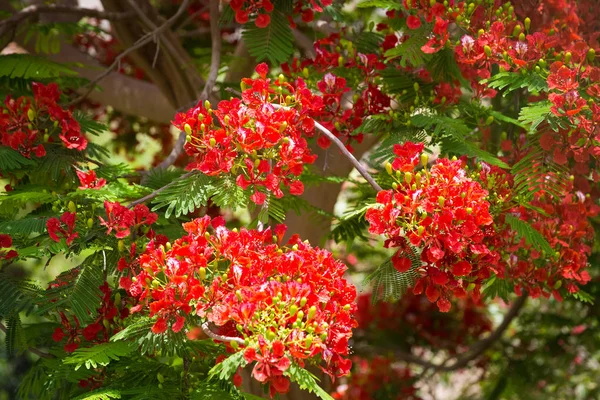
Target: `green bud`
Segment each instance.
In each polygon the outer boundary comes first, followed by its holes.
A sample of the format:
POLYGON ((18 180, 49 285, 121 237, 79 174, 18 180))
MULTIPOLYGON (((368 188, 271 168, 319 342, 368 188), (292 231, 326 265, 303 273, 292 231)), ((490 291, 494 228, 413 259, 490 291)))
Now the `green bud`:
POLYGON ((394 174, 393 173, 392 164, 390 162, 386 162, 385 166, 386 172, 390 175, 394 174))
POLYGON ((46 132, 43 136, 43 140, 44 142, 48 142, 48 141, 50 137, 51 136, 47 133, 46 132))
POLYGON ((202 267, 200 267, 199 270, 199 276, 201 280, 207 279, 206 278, 206 268, 202 267))
POLYGON ((560 280, 556 282, 553 287, 555 290, 559 289, 562 285, 563 284, 562 280, 560 280))
POLYGON ((414 82, 413 87, 416 92, 419 91, 420 87, 420 86, 418 82, 414 82))
POLYGON ((397 190, 399 186, 397 182, 393 182, 392 184, 392 188, 395 190, 397 190))
POLYGON ((422 153, 420 157, 421 164, 423 167, 427 167, 429 159, 429 158, 428 154, 424 153, 422 153))
POLYGON ((209 100, 205 100, 204 105, 207 110, 210 110, 211 108, 211 104, 209 100))
POLYGON ((515 37, 519 36, 519 35, 522 31, 521 25, 516 24, 513 30, 513 36, 515 37))
POLYGON ((187 135, 191 135, 192 133, 191 127, 190 125, 186 123, 184 126, 184 129, 187 135))
POLYGON ((157 379, 160 383, 164 383, 165 380, 163 375, 161 373, 157 373, 157 379))
POLYGON ((491 125, 494 121, 494 116, 490 115, 491 116, 488 116, 485 122, 486 125, 491 125))
POLYGON ((307 298, 306 297, 302 297, 300 300, 300 306, 303 307, 305 306, 307 302, 307 298))
POLYGON ((487 56, 491 56, 492 55, 492 51, 490 46, 486 45, 484 47, 484 51, 487 56))
POLYGON ((310 348, 311 345, 313 341, 313 337, 311 336, 307 336, 305 340, 305 346, 306 348, 310 348))
POLYGON ((351 307, 351 305, 349 304, 347 304, 342 308, 346 311, 350 311, 351 307))
POLYGON ((531 22, 531 19, 528 17, 527 16, 524 20, 524 25, 526 30, 529 31, 531 22))
POLYGON ((103 324, 106 329, 108 330, 110 327, 110 321, 108 319, 104 318, 103 320, 103 324))
POLYGON ((114 303, 116 307, 120 307, 121 303, 121 296, 120 292, 117 292, 115 295, 114 303))
POLYGON ((411 172, 406 172, 404 176, 405 180, 406 183, 409 184, 413 181, 412 180, 413 177, 411 172))
POLYGON ((306 68, 303 68, 302 73, 305 78, 308 78, 309 76, 309 72, 308 68, 304 67, 306 68))
POLYGON ((230 342, 230 346, 235 350, 237 350, 239 346, 238 342, 234 340, 231 340, 230 342))
POLYGON ((36 113, 34 109, 33 108, 29 108, 27 112, 27 114, 29 121, 33 121, 35 119, 36 115, 36 113))
POLYGON ((307 318, 307 320, 311 320, 315 315, 317 310, 315 306, 314 305, 310 307, 309 310, 307 318))
POLYGON ((443 208, 445 203, 445 198, 443 196, 439 196, 438 199, 438 203, 441 208, 443 208))
POLYGON ((526 40, 526 37, 524 33, 520 33, 518 37, 518 40, 522 42, 526 40))
POLYGON ((295 305, 291 305, 289 309, 290 316, 294 316, 298 310, 298 307, 295 305))
POLYGON ((338 66, 340 66, 340 67, 344 65, 344 58, 343 56, 339 56, 338 61, 338 66))
POLYGON ((571 62, 570 61, 572 57, 572 53, 570 52, 566 52, 564 55, 564 59, 565 63, 571 62))
POLYGON ((92 218, 89 218, 87 221, 87 225, 88 229, 91 229, 93 226, 94 222, 92 218))
POLYGON ((68 209, 71 213, 75 213, 76 211, 76 206, 74 202, 73 201, 69 201, 68 205, 68 209))
POLYGON ((471 207, 467 207, 466 210, 466 211, 468 215, 472 214, 473 210, 471 207))
POLYGON ((160 286, 160 282, 158 280, 154 279, 153 281, 152 279, 152 287, 155 288, 159 287, 160 286))
POLYGON ((420 237, 424 232, 426 227, 419 225, 417 229, 417 233, 420 237))
POLYGON ((297 321, 302 321, 304 317, 304 313, 301 309, 299 312, 298 310, 297 317, 297 321))
POLYGON ((595 58, 596 54, 596 52, 594 48, 590 48, 587 53, 587 59, 589 62, 593 62, 595 58))

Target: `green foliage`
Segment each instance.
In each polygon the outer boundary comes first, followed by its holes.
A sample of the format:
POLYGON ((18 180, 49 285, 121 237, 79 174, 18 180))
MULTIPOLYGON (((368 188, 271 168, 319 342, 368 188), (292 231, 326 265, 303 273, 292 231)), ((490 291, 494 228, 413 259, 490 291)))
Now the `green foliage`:
POLYGON ((334 224, 334 226, 331 232, 331 236, 337 243, 344 242, 352 243, 355 239, 366 239, 365 233, 368 224, 364 217, 368 209, 374 206, 374 204, 369 204, 362 206, 348 212, 334 224))
POLYGON ((0 233, 10 234, 11 236, 17 235, 21 235, 27 237, 33 234, 40 234, 46 232, 46 221, 49 219, 46 217, 28 217, 18 220, 11 220, 0 222, 0 233))
POLYGON ((100 389, 87 393, 83 394, 72 400, 104 400, 117 399, 121 399, 121 392, 117 390, 111 389, 100 389))
POLYGON ((381 45, 383 41, 383 37, 379 34, 374 32, 362 32, 358 37, 356 41, 356 48, 358 52, 365 53, 376 53, 381 45))
POLYGON ((250 23, 245 25, 242 35, 247 46, 249 53, 259 61, 269 60, 273 65, 278 65, 288 60, 293 51, 293 36, 287 18, 277 9, 271 13, 271 22, 266 28, 259 28, 250 23))
POLYGON ((237 352, 213 367, 209 372, 209 376, 211 379, 228 380, 234 375, 238 368, 245 367, 247 363, 243 355, 243 352, 237 352))
POLYGON ((95 318, 100 302, 102 293, 99 288, 104 281, 101 263, 97 253, 91 257, 95 262, 87 262, 78 268, 67 271, 56 277, 60 280, 66 280, 65 284, 55 288, 51 288, 46 291, 46 298, 48 302, 45 306, 40 307, 39 314, 53 309, 62 308, 69 308, 82 324, 90 322, 95 318))
POLYGON ((18 315, 14 315, 7 319, 5 339, 6 352, 9 357, 14 355, 17 342, 18 339, 24 339, 21 332, 22 330, 20 317, 18 315))
POLYGON ((453 137, 442 138, 442 149, 445 154, 452 155, 466 155, 470 157, 474 157, 481 161, 506 169, 510 168, 508 164, 507 164, 490 153, 480 148, 467 139, 462 141, 458 140, 453 137))
POLYGON ((109 130, 107 126, 91 118, 90 116, 79 110, 77 110, 72 114, 79 124, 82 132, 90 134, 97 136, 100 134, 109 130))
POLYGON ((230 400, 243 399, 246 397, 237 393, 237 391, 228 390, 228 388, 224 388, 220 382, 216 383, 210 382, 202 382, 191 395, 191 400, 230 400))
POLYGON ((315 376, 305 369, 294 363, 292 363, 288 369, 283 374, 287 376, 294 382, 296 382, 301 389, 306 390, 317 395, 320 399, 325 400, 333 400, 333 398, 322 388, 318 385, 317 380, 315 376))
POLYGON ((374 303, 380 300, 387 301, 395 301, 399 299, 406 293, 408 289, 414 285, 418 277, 417 269, 421 264, 419 257, 414 250, 410 253, 403 253, 402 256, 411 259, 412 265, 408 271, 401 273, 394 268, 391 259, 388 259, 366 278, 365 283, 372 283, 372 300, 374 303))
POLYGON ((580 291, 573 293, 569 294, 574 298, 581 302, 586 303, 593 305, 594 303, 594 296, 581 289, 578 290, 580 291))
POLYGON ((512 285, 506 280, 502 279, 495 275, 493 275, 483 283, 481 292, 484 299, 492 299, 498 297, 502 299, 507 302, 509 294, 512 292, 512 285))
POLYGON ((33 311, 37 303, 43 299, 43 290, 32 281, 22 280, 9 276, 5 273, 0 273, 0 316, 9 317, 15 316, 21 313, 29 314, 33 311))
POLYGON ((539 147, 539 143, 532 141, 529 153, 512 166, 511 171, 514 176, 514 190, 518 198, 521 198, 521 204, 527 206, 534 193, 542 191, 557 198, 561 197, 568 185, 569 170, 564 166, 559 165, 550 159, 545 151, 539 147))
POLYGON ((519 121, 524 124, 529 126, 529 130, 533 131, 543 122, 547 119, 550 114, 551 104, 550 102, 545 100, 534 103, 529 106, 521 108, 519 115, 519 121))
POLYGON ((506 214, 506 221, 511 228, 517 233, 519 237, 524 238, 526 242, 537 250, 544 253, 549 256, 554 254, 554 250, 545 238, 533 227, 528 223, 511 214, 506 214))
POLYGON ((143 185, 152 189, 155 190, 167 185, 179 179, 183 175, 183 171, 179 169, 170 167, 166 169, 160 168, 155 168, 151 169, 148 173, 144 175, 142 181, 143 185))
POLYGON ((126 356, 135 350, 129 343, 121 341, 113 342, 103 343, 87 348, 79 348, 69 356, 63 360, 63 363, 68 364, 73 364, 75 371, 85 365, 86 369, 97 368, 100 366, 107 366, 111 361, 120 359, 120 357, 126 356))
POLYGON ((431 59, 431 55, 424 53, 421 49, 428 41, 427 33, 430 29, 429 24, 423 24, 421 27, 411 32, 410 36, 407 40, 393 48, 386 51, 385 55, 388 60, 400 57, 400 66, 405 67, 408 65, 413 67, 417 67, 425 63, 431 59))
POLYGON ((201 173, 196 173, 186 177, 175 181, 159 194, 152 202, 156 205, 151 209, 154 211, 166 207, 165 214, 166 219, 173 214, 177 217, 193 212, 196 208, 207 204, 209 198, 217 188, 213 185, 214 179, 201 173))
POLYGON ((8 215, 12 216, 15 215, 25 207, 28 203, 41 204, 48 203, 54 200, 54 196, 47 192, 49 188, 37 185, 23 185, 13 191, 0 194, 0 215, 8 215))
POLYGON ((23 156, 17 151, 9 147, 4 146, 0 146, 0 170, 5 171, 19 170, 24 167, 36 165, 35 161, 31 159, 27 158, 23 156))
POLYGON ((216 206, 223 208, 230 208, 234 210, 238 208, 243 208, 247 206, 250 194, 237 185, 233 177, 225 177, 216 184, 215 185, 215 189, 212 195, 211 199, 216 206))
POLYGON ((547 91, 548 89, 546 79, 534 72, 526 74, 523 74, 519 72, 499 72, 488 79, 481 82, 483 83, 487 83, 489 87, 503 91, 502 95, 505 97, 513 91, 520 89, 526 88, 529 92, 533 92, 537 93, 541 91, 547 91))
POLYGON ((11 79, 20 78, 30 80, 38 80, 50 78, 55 78, 61 75, 67 75, 72 76, 78 74, 63 64, 53 62, 45 58, 29 54, 10 54, 0 56, 0 77, 7 77, 11 79))
POLYGON ((388 9, 401 10, 403 6, 399 0, 367 0, 359 3, 356 7, 363 8, 376 7, 388 9))

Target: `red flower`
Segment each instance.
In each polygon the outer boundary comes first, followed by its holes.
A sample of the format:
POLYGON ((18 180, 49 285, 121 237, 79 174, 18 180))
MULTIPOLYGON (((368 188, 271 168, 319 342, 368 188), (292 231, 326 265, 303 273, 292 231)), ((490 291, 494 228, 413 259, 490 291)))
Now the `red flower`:
POLYGON ((406 22, 409 29, 413 30, 418 29, 421 25, 421 20, 418 16, 412 15, 411 15, 406 18, 406 22))
POLYGON ((79 189, 98 189, 102 187, 106 184, 106 179, 103 178, 99 179, 97 177, 95 171, 91 170, 87 171, 76 170, 76 173, 80 181, 81 187, 80 185, 79 189))
POLYGON ((270 16, 267 14, 259 14, 255 20, 255 25, 259 28, 263 28, 267 27, 270 23, 270 16))
POLYGON ((69 246, 74 239, 78 237, 78 233, 74 232, 75 226, 76 217, 76 213, 69 212, 65 212, 59 219, 54 217, 47 220, 46 225, 50 238, 59 243, 62 238, 66 239, 66 244, 69 246), (62 227, 66 225, 66 229, 62 227))

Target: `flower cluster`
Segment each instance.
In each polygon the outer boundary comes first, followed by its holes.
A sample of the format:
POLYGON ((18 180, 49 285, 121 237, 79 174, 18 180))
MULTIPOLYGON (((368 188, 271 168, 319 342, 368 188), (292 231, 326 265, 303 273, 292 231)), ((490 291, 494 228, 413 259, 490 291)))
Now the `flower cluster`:
POLYGON ((489 228, 493 221, 489 211, 488 193, 479 183, 468 177, 463 160, 438 159, 430 170, 424 168, 420 173, 414 170, 420 161, 427 166, 427 157, 420 154, 424 145, 408 142, 403 145, 396 145, 394 151, 397 156, 393 163, 386 165, 387 170, 395 179, 393 190, 384 190, 377 194, 378 207, 369 209, 366 215, 370 232, 387 236, 385 246, 399 249, 392 259, 395 268, 402 273, 411 268, 410 254, 418 247, 421 251, 423 277, 418 280, 413 290, 416 295, 425 292, 430 301, 436 302, 441 311, 450 310, 449 292, 461 298, 466 295, 466 289, 472 281, 488 277, 487 265, 494 260, 494 255, 483 243, 485 237, 494 234, 489 228))
POLYGON ((47 220, 46 225, 48 233, 51 239, 57 242, 61 242, 61 239, 65 239, 67 246, 70 246, 73 240, 77 238, 79 233, 75 232, 76 213, 67 211, 63 213, 59 220, 58 218, 54 217, 47 220))
POLYGON ((149 226, 155 223, 158 218, 158 214, 150 212, 150 211, 146 205, 138 204, 132 209, 126 207, 117 202, 111 202, 105 201, 104 203, 107 219, 99 217, 102 225, 108 228, 107 234, 110 234, 114 230, 116 233, 116 237, 120 239, 129 236, 131 233, 131 229, 138 229, 144 225, 149 226))
POLYGON ((289 383, 284 373, 292 362, 298 363, 323 361, 323 370, 334 377, 349 372, 348 341, 356 322, 352 316, 356 291, 343 277, 346 265, 334 259, 328 251, 314 248, 294 237, 284 246, 281 242, 286 228, 281 225, 273 230, 226 229, 223 218, 212 219, 208 216, 183 224, 187 234, 165 248, 152 240, 139 258, 139 267, 133 267, 121 278, 120 285, 140 302, 131 312, 148 307, 151 316, 158 317, 152 331, 159 334, 168 329, 178 332, 197 315, 224 334, 242 339, 244 344, 230 343, 234 348, 244 352, 247 362, 257 361, 252 374, 256 380, 271 386, 271 393, 287 391, 289 383))
MULTIPOLYGON (((95 321, 84 327, 81 326, 79 320, 74 316, 70 320, 64 312, 59 313, 60 316, 61 326, 57 327, 53 333, 52 338, 55 342, 61 342, 66 337, 67 339, 63 349, 67 352, 70 353, 76 350, 84 339, 88 342, 95 343, 108 342, 110 336, 120 330, 117 321, 126 318, 129 314, 129 309, 121 304, 121 295, 117 292, 113 297, 113 292, 106 281, 99 287, 102 293, 101 304, 97 311, 98 314, 95 321)), ((58 287, 65 283, 65 281, 56 281, 50 284, 50 289, 58 287)), ((74 270, 76 275, 79 270, 74 270)), ((63 276, 64 279, 69 276, 63 276)))
POLYGON ((242 98, 221 101, 215 110, 200 104, 184 113, 177 114, 173 125, 188 134, 188 140, 185 146, 187 154, 194 157, 194 161, 188 165, 187 169, 197 169, 208 175, 233 174, 236 178, 236 183, 245 190, 250 187, 255 190, 251 198, 257 204, 262 204, 266 200, 268 191, 278 198, 283 196, 282 187, 288 187, 291 194, 298 195, 303 193, 304 187, 298 176, 302 173, 304 165, 313 163, 316 158, 311 152, 304 137, 314 131, 314 122, 308 115, 308 110, 318 107, 321 103, 307 88, 300 85, 296 87, 279 80, 273 83, 266 77, 268 70, 266 64, 259 64, 255 70, 261 76, 257 79, 242 79, 242 98), (284 89, 291 94, 283 96, 284 89))
MULTIPOLYGON (((273 3, 269 0, 231 0, 229 4, 231 8, 235 13, 235 18, 236 22, 243 24, 247 23, 253 17, 254 24, 259 28, 265 28, 271 23, 271 14, 274 9, 273 3)), ((309 22, 314 19, 314 12, 322 12, 323 8, 332 4, 332 0, 310 0, 309 2, 301 1, 295 1, 293 7, 293 14, 301 14, 302 21, 309 22)), ((292 18, 288 16, 291 25, 295 28, 295 24, 292 18)))
POLYGON ((52 83, 46 86, 35 81, 32 85, 33 95, 33 100, 23 96, 15 99, 8 96, 5 101, 0 114, 0 143, 19 151, 25 156, 29 157, 32 152, 38 157, 42 157, 47 153, 44 144, 55 140, 56 133, 66 148, 82 151, 87 147, 87 141, 81 133, 79 123, 75 120, 70 111, 64 109, 58 105, 60 93, 56 84, 52 83))
POLYGON ((5 251, 1 250, 2 249, 7 249, 11 247, 12 245, 12 237, 6 234, 0 234, 0 262, 2 260, 8 260, 17 257, 18 255, 17 251, 13 250, 5 251))
POLYGON ((416 379, 411 373, 410 369, 404 366, 398 365, 393 359, 378 355, 371 359, 359 357, 353 357, 353 367, 351 376, 347 383, 339 385, 332 394, 332 397, 337 400, 363 400, 388 399, 419 400, 422 398, 417 394, 417 389, 414 385, 416 379))

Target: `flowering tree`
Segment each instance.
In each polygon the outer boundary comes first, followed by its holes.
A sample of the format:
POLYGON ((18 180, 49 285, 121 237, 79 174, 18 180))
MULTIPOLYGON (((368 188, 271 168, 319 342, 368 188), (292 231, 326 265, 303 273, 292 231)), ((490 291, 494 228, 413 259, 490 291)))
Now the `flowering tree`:
POLYGON ((357 2, 270 0, 189 0, 166 2, 102 0, 99 9, 78 7, 67 1, 10 9, 1 23, 0 89, 5 97, 0 116, 0 263, 0 328, 5 334, 7 360, 27 360, 26 372, 12 371, 20 385, 8 397, 100 399, 136 398, 255 399, 260 397, 342 399, 416 399, 436 397, 426 389, 441 375, 470 370, 476 385, 460 387, 469 398, 565 398, 581 392, 586 399, 598 395, 597 375, 590 369, 598 352, 598 311, 591 306, 599 293, 596 245, 600 143, 600 68, 595 56, 600 36, 594 12, 600 5, 594 0, 531 1, 514 4, 491 0, 362 0, 357 2), (578 376, 582 384, 556 386, 555 380, 578 376), (536 372, 542 364, 557 370, 536 372))

